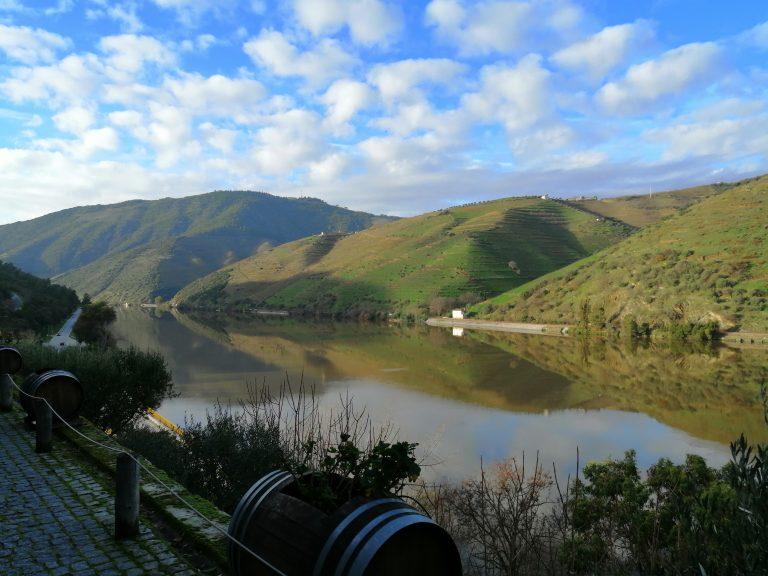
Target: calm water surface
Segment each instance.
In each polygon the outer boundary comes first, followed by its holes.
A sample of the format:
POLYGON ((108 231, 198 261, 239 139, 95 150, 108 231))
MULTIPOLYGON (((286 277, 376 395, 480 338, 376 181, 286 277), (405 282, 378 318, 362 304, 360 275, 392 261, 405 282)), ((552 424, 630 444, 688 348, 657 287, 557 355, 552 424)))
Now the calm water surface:
POLYGON ((120 310, 114 331, 120 343, 159 350, 168 360, 179 396, 165 401, 159 412, 179 424, 188 416, 199 418, 217 401, 236 403, 247 395, 248 383, 258 382, 277 389, 286 377, 314 384, 323 406, 336 406, 340 395, 351 394, 357 407, 365 406, 375 422, 394 424, 403 439, 418 442, 433 465, 424 470, 427 477, 463 478, 477 473, 481 457, 486 464, 509 457, 539 458, 562 473, 573 472, 578 448, 583 462, 621 456, 626 449, 635 449, 644 468, 664 456, 680 462, 686 453, 701 454, 717 465, 728 460, 728 442, 743 431, 755 440, 768 441, 768 427, 764 424, 759 382, 768 364, 768 351, 721 348, 713 354, 678 353, 664 348, 635 350, 610 344, 565 338, 465 331, 460 337, 443 328, 317 323, 286 319, 204 319, 134 310, 120 310))

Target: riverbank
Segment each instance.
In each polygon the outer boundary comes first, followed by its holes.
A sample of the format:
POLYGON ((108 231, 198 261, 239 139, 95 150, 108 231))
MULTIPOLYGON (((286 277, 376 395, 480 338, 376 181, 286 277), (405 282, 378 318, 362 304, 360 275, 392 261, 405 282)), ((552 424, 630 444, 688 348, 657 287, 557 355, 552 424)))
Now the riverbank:
POLYGON ((503 322, 487 320, 469 319, 437 318, 429 318, 426 322, 429 326, 496 331, 514 333, 537 334, 549 336, 558 336, 562 337, 567 336, 571 326, 567 325, 522 323, 514 322, 503 322))
MULTIPOLYGON (((524 323, 471 319, 435 318, 430 318, 426 321, 427 325, 438 327, 482 330, 489 331, 513 333, 532 334, 563 337, 568 336, 573 327, 568 325, 524 323)), ((762 349, 768 348, 768 333, 748 332, 727 332, 722 335, 720 342, 729 346, 742 348, 746 347, 762 349)))

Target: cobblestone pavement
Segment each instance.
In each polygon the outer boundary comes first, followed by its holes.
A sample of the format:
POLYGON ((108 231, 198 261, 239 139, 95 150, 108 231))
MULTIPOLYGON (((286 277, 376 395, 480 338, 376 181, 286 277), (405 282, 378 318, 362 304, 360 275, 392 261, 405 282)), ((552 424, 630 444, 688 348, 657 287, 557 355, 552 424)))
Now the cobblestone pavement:
POLYGON ((78 460, 72 447, 62 439, 54 438, 53 452, 46 454, 36 454, 34 450, 34 433, 24 429, 18 412, 0 413, 0 574, 5 576, 70 575, 76 576, 97 575, 102 576, 165 575, 190 576, 198 573, 177 555, 167 542, 159 538, 146 526, 142 524, 140 536, 135 539, 118 542, 113 539, 113 499, 78 460))

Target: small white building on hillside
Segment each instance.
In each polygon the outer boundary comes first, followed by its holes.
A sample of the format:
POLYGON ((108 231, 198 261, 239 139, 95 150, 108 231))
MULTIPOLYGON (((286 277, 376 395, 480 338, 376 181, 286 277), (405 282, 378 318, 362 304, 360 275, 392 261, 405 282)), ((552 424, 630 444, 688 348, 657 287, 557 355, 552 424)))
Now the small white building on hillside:
POLYGON ((455 319, 464 319, 464 310, 462 309, 453 309, 452 312, 452 318, 455 319))

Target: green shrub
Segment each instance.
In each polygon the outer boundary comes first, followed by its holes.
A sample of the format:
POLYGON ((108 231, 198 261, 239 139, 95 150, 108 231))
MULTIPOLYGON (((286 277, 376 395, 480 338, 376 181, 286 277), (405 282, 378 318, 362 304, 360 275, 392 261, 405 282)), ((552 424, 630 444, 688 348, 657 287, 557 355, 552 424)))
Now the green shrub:
POLYGON ((128 349, 83 347, 68 347, 60 350, 36 343, 23 341, 17 344, 22 355, 27 372, 49 369, 62 369, 73 373, 83 385, 84 393, 83 415, 102 428, 119 431, 139 418, 147 408, 157 408, 163 400, 172 394, 172 378, 162 354, 152 351, 142 351, 134 347, 128 349))
POLYGON ((140 453, 156 465, 163 468, 173 477, 193 492, 212 501, 223 510, 231 513, 242 496, 258 478, 273 470, 284 467, 285 457, 281 444, 279 429, 275 424, 264 419, 256 418, 217 405, 206 416, 205 421, 187 420, 181 438, 164 430, 151 429, 144 426, 132 426, 119 435, 120 442, 140 453))

